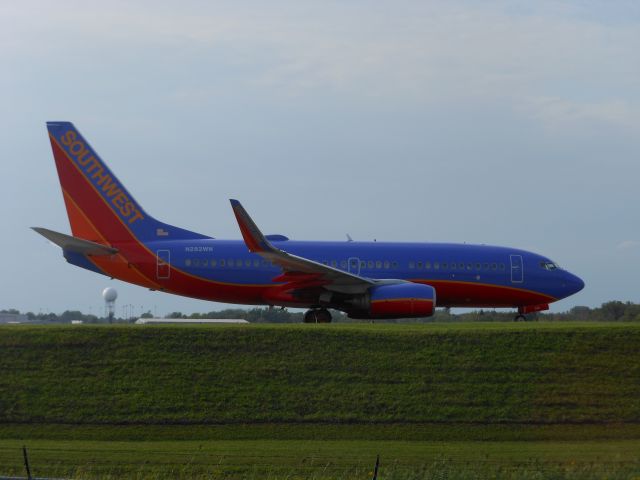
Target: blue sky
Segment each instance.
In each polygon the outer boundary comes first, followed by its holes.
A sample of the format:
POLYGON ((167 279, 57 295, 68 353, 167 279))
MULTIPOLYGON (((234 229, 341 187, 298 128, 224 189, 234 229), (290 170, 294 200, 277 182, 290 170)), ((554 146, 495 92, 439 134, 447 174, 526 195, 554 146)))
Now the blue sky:
POLYGON ((148 212, 167 222, 222 238, 240 238, 227 198, 239 198, 266 232, 285 234, 294 239, 370 239, 402 241, 454 241, 507 245, 543 252, 586 280, 582 293, 556 304, 556 311, 616 299, 640 302, 640 228, 637 218, 640 170, 640 6, 635 2, 493 2, 489 1, 313 2, 25 2, 0 4, 0 122, 0 152, 3 274, 0 278, 0 306, 30 310, 101 309, 100 289, 112 284, 120 291, 120 302, 157 311, 209 311, 223 306, 144 291, 67 265, 57 250, 27 227, 42 226, 67 232, 69 228, 44 125, 47 120, 72 120, 148 212))

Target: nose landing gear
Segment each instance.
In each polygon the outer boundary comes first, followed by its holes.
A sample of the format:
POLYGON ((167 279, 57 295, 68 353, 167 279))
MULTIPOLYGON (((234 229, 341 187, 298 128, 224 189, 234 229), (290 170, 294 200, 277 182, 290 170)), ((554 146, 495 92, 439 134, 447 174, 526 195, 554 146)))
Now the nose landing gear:
POLYGON ((549 310, 549 304, 536 304, 534 305, 526 305, 518 307, 518 313, 514 320, 515 322, 520 320, 525 321, 528 319, 525 315, 530 314, 534 314, 538 312, 549 310))
POLYGON ((312 309, 305 312, 303 321, 306 323, 331 323, 332 319, 331 313, 327 309, 323 308, 315 308, 317 309, 312 309))

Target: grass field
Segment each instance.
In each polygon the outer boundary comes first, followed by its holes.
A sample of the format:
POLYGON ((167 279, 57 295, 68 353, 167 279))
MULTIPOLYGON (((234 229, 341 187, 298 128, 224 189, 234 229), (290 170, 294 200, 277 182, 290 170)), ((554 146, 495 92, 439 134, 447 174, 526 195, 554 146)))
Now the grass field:
MULTIPOLYGON (((380 479, 471 478, 592 478, 627 479, 640 477, 640 441, 582 442, 414 442, 388 441, 299 441, 283 440, 122 442, 37 440, 28 443, 32 470, 35 475, 67 476, 78 478, 129 478, 152 479, 192 478, 237 479, 370 479, 377 453, 381 455, 380 479)), ((23 474, 21 442, 13 440, 0 441, 0 462, 4 474, 23 474)))
MULTIPOLYGON (((225 478, 234 479, 261 478, 370 479, 377 453, 381 455, 380 479, 465 478, 622 478, 627 479, 640 477, 640 441, 582 442, 418 442, 354 440, 346 441, 238 440, 116 442, 35 440, 28 443, 33 474, 85 478, 163 478, 225 478)), ((21 443, 15 440, 2 440, 0 444, 0 462, 4 474, 23 474, 21 443)))
POLYGON ((408 325, 275 325, 174 327, 170 326, 70 327, 0 326, 0 474, 19 473, 21 462, 19 448, 24 442, 30 448, 34 465, 49 469, 37 475, 73 475, 84 478, 136 478, 197 478, 305 478, 368 478, 378 452, 382 457, 381 478, 476 478, 480 477, 513 478, 640 478, 640 324, 580 323, 474 324, 408 325))

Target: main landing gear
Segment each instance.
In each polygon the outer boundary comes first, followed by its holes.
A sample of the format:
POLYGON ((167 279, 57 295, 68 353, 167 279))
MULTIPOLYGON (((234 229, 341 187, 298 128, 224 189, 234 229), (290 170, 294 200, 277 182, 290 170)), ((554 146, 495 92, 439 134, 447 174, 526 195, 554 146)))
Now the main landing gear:
POLYGON ((522 314, 519 314, 515 316, 514 321, 527 321, 527 320, 526 316, 522 314))
POLYGON ((306 323, 331 323, 332 319, 331 313, 327 309, 321 308, 315 308, 317 309, 312 309, 305 312, 303 321, 306 323))

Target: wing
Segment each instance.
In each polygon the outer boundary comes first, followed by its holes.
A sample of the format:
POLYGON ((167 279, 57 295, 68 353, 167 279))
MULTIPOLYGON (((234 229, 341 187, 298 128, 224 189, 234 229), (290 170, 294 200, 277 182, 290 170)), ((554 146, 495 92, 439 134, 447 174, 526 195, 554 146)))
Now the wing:
POLYGON ((382 281, 370 279, 349 273, 309 259, 288 253, 272 245, 259 229, 239 201, 231 199, 231 204, 245 242, 250 251, 259 255, 283 269, 283 274, 273 280, 292 284, 290 288, 303 288, 322 287, 326 290, 348 294, 364 293, 370 286, 397 281, 382 281))

